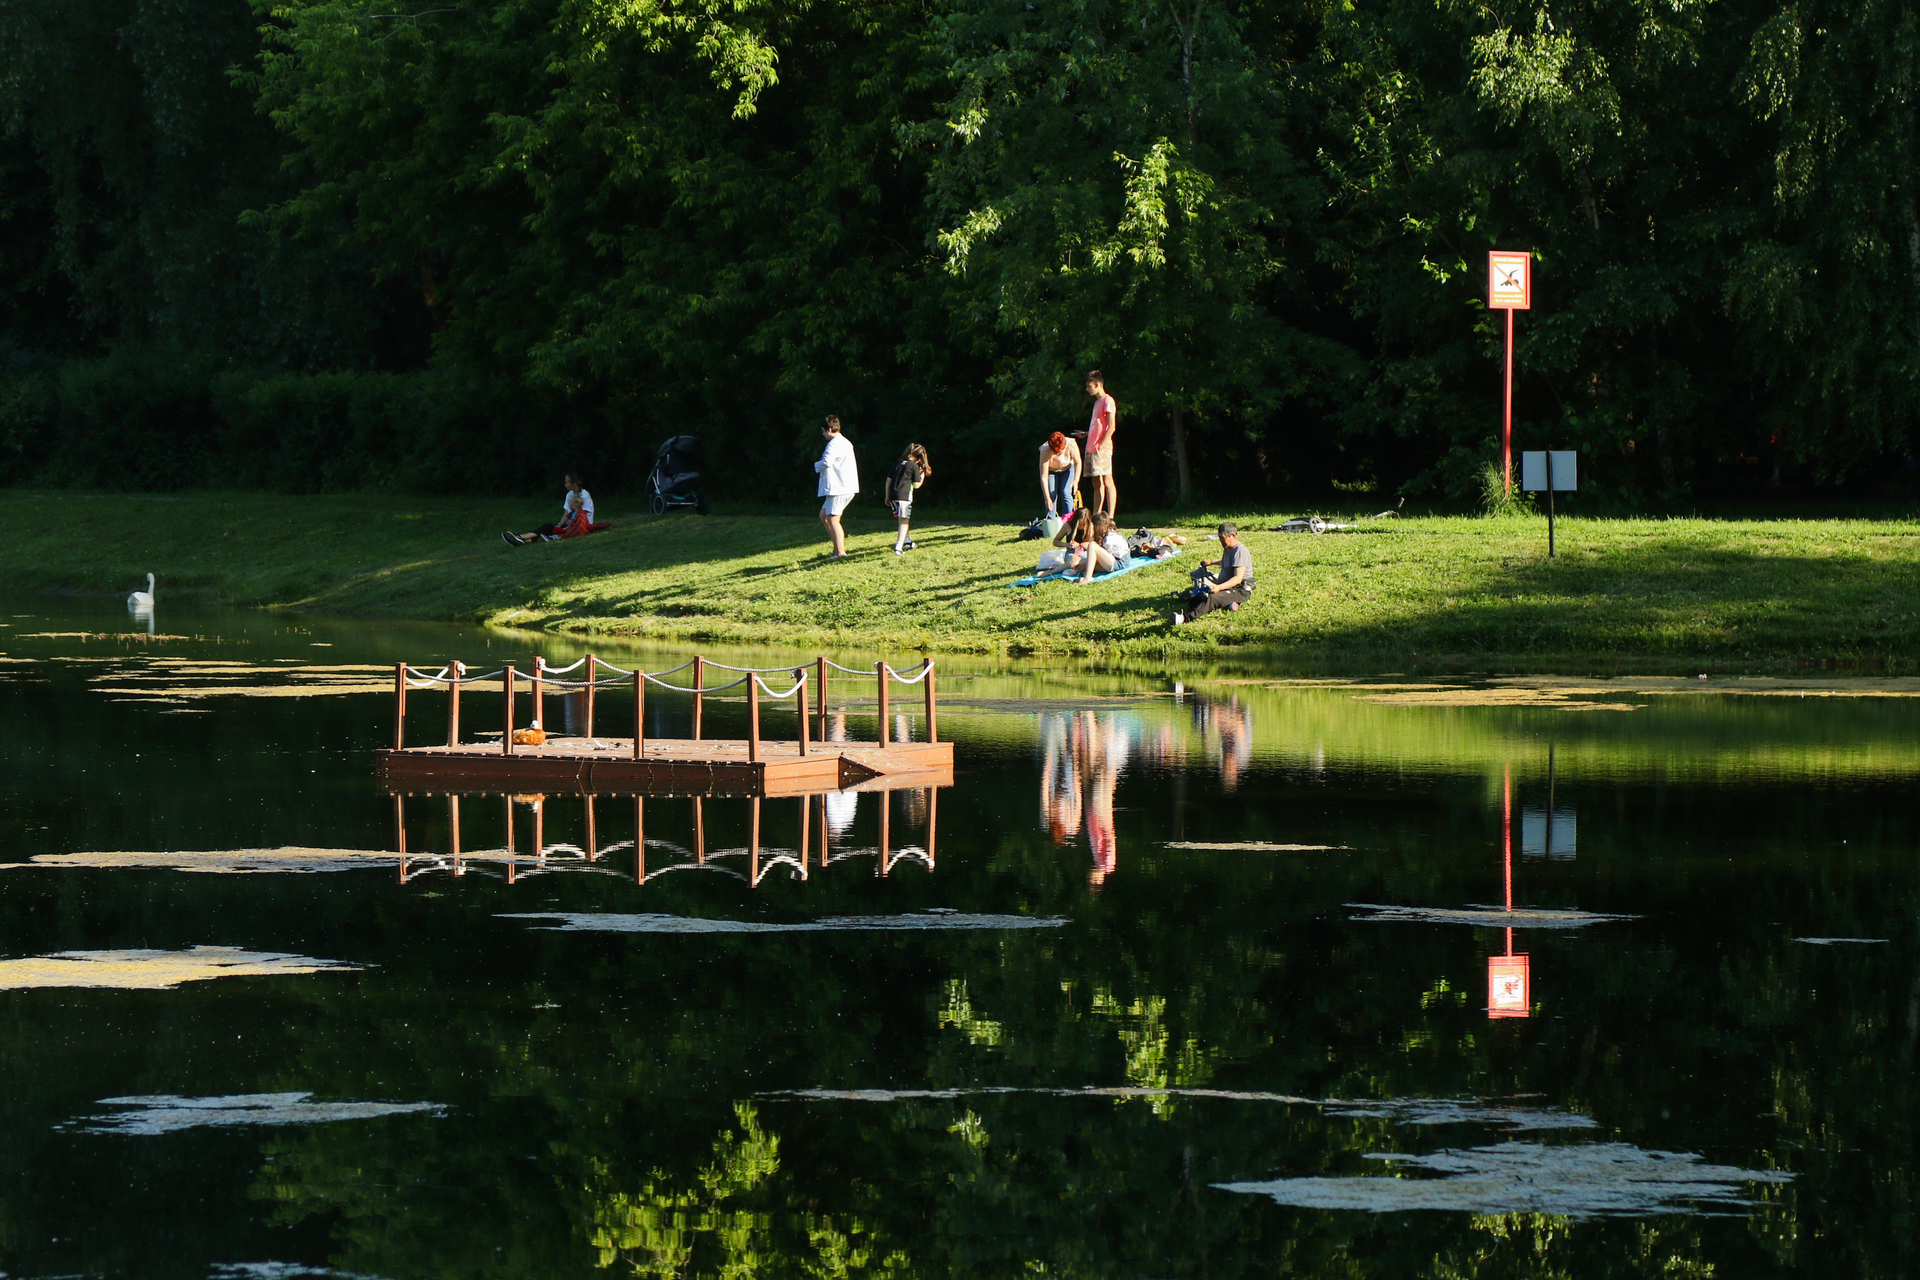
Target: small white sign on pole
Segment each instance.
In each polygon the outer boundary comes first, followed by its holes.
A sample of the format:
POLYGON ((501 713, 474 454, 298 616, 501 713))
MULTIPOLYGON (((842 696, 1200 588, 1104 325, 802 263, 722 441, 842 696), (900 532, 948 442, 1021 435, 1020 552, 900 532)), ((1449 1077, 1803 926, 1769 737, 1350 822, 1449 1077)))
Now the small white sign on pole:
POLYGON ((1555 555, 1555 515, 1553 497, 1554 491, 1573 491, 1577 489, 1577 453, 1573 451, 1530 451, 1522 453, 1522 489, 1528 491, 1545 491, 1547 495, 1549 542, 1549 558, 1555 555))
MULTIPOLYGON (((1573 491, 1577 489, 1577 451, 1553 451, 1551 455, 1551 489, 1555 491, 1573 491)), ((1548 491, 1548 455, 1546 451, 1530 451, 1522 453, 1522 489, 1526 491, 1548 491)))

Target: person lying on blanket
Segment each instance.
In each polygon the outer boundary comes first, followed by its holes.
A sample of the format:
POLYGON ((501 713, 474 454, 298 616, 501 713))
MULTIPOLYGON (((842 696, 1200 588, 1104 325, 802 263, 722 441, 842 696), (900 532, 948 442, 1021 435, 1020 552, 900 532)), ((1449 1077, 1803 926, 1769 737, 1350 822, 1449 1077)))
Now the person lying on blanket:
POLYGON ((1109 517, 1099 514, 1089 522, 1087 541, 1076 543, 1069 553, 1068 563, 1069 573, 1078 570, 1080 576, 1073 580, 1079 584, 1091 582, 1096 573, 1109 573, 1130 568, 1131 558, 1127 542, 1109 517))
POLYGON ((591 532, 594 512, 593 501, 578 473, 568 473, 565 477, 568 492, 563 502, 563 511, 559 520, 525 533, 505 532, 502 539, 510 546, 524 545, 536 541, 551 541, 563 538, 581 536, 591 532))

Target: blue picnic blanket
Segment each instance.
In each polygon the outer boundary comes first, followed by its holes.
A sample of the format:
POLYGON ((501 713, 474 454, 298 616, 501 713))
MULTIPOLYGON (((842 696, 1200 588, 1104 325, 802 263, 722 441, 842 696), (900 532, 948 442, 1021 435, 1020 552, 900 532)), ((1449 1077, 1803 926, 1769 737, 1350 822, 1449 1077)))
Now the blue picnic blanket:
MULTIPOLYGON (((1091 581, 1095 583, 1104 582, 1154 564, 1164 563, 1164 559, 1176 558, 1180 553, 1177 548, 1173 555, 1160 560, 1144 557, 1133 558, 1127 567, 1104 573, 1096 574, 1091 581)), ((1009 588, 1033 587, 1043 582, 1062 581, 1073 575, 1058 571, 1043 575, 1037 574, 1029 575, 1009 584, 1009 588)))

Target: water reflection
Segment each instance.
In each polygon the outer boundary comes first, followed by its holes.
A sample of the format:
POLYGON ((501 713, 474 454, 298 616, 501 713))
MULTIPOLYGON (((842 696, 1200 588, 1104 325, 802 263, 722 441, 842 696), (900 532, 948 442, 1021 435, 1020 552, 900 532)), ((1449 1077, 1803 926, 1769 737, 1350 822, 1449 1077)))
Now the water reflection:
POLYGON ((1235 694, 1222 701, 1197 698, 1192 701, 1192 719, 1194 727, 1206 744, 1209 760, 1217 766, 1223 790, 1233 792, 1252 763, 1254 750, 1254 720, 1252 710, 1235 694))
MULTIPOLYGON (((704 870, 735 876, 757 886, 778 867, 798 881, 847 858, 875 858, 877 875, 887 876, 904 861, 935 869, 937 788, 889 790, 873 787, 878 841, 872 845, 852 844, 861 793, 850 790, 778 799, 593 793, 569 796, 517 793, 448 793, 442 810, 422 818, 422 802, 436 799, 431 793, 392 793, 395 847, 401 884, 425 874, 444 873, 458 878, 484 869, 512 884, 527 876, 569 871, 621 876, 640 884, 677 871, 704 870), (463 818, 469 827, 476 809, 501 813, 501 845, 475 844, 463 837, 463 818), (746 844, 715 848, 708 841, 709 809, 717 810, 731 824, 745 817, 746 844), (578 841, 548 838, 549 809, 560 804, 578 841), (608 840, 602 819, 607 816, 633 834, 608 840), (774 838, 780 813, 793 819, 780 833, 792 836, 789 844, 774 838), (744 859, 744 872, 730 864, 744 859)), ((301 850, 300 868, 329 851, 301 850)), ((364 851, 340 851, 354 865, 366 865, 364 851)), ((271 869, 272 860, 246 859, 248 870, 271 869)), ((154 855, 153 865, 177 865, 177 855, 154 855)))
POLYGON ((1130 756, 1138 727, 1131 717, 1090 711, 1044 713, 1041 718, 1042 767, 1041 806, 1043 824, 1057 845, 1063 845, 1084 825, 1092 862, 1087 881, 1096 890, 1118 869, 1118 844, 1114 818, 1115 793, 1130 756))
MULTIPOLYGON (((1082 709, 1038 714, 1040 805, 1041 826, 1060 848, 1084 831, 1091 862, 1087 884, 1096 891, 1120 868, 1115 800, 1124 774, 1137 762, 1160 774, 1185 772, 1189 747, 1170 716, 1082 709)), ((1193 737, 1198 738, 1225 791, 1234 791, 1251 765, 1254 752, 1252 711, 1235 695, 1219 701, 1187 695, 1183 688, 1178 700, 1189 705, 1193 737)))

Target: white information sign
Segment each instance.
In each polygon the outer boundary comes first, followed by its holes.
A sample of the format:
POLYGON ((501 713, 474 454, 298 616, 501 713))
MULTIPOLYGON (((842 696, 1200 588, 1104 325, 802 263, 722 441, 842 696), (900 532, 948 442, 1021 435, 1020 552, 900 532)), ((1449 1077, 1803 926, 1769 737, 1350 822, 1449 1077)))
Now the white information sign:
MULTIPOLYGON (((1543 491, 1548 489, 1547 451, 1529 451, 1522 454, 1522 489, 1526 491, 1543 491)), ((1552 451, 1552 491, 1572 491, 1577 489, 1577 451, 1552 451)))

